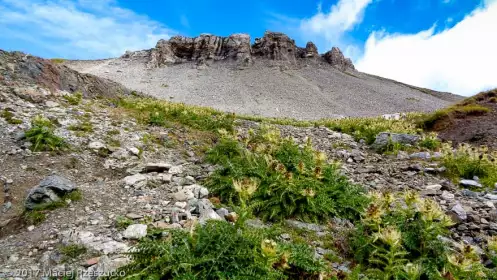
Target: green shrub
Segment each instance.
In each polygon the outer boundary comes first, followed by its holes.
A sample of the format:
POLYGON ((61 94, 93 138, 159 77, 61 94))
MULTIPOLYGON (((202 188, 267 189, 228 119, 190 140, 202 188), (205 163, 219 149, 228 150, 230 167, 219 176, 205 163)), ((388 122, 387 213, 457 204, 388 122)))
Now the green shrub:
POLYGON ((422 199, 414 192, 409 191, 402 195, 372 193, 372 202, 355 231, 351 236, 351 245, 355 260, 362 265, 366 274, 376 279, 444 279, 442 275, 448 273, 456 277, 451 279, 484 279, 478 276, 484 271, 479 259, 470 256, 464 248, 459 252, 450 250, 440 237, 449 236, 448 228, 453 225, 452 221, 440 208, 436 202, 428 199, 422 199))
POLYGON ((169 122, 182 124, 196 129, 203 130, 217 131, 219 129, 224 129, 229 131, 233 131, 234 122, 235 118, 234 114, 230 114, 218 111, 213 109, 164 101, 151 98, 142 98, 130 97, 120 99, 118 103, 121 107, 128 109, 145 122, 154 125, 167 125, 169 122))
POLYGON ((489 100, 490 103, 497 103, 497 97, 491 97, 489 100))
POLYGON ((133 224, 133 221, 127 217, 119 216, 117 217, 115 222, 116 228, 121 229, 126 229, 129 225, 133 224))
POLYGON ((80 92, 74 92, 76 93, 64 95, 63 97, 69 104, 74 105, 78 105, 81 103, 83 96, 84 95, 80 92))
POLYGON ((31 148, 34 151, 57 151, 61 150, 67 146, 67 145, 63 138, 59 137, 54 134, 54 126, 50 120, 41 116, 37 116, 33 118, 31 124, 31 128, 25 132, 26 141, 27 140, 33 144, 31 148))
POLYGON ((419 147, 424 148, 430 150, 436 150, 440 148, 442 144, 442 143, 438 138, 436 134, 437 133, 430 133, 422 136, 419 142, 419 147))
POLYGON ((325 270, 324 265, 313 257, 314 251, 304 244, 288 244, 278 243, 268 238, 264 231, 259 229, 241 228, 223 221, 210 221, 204 226, 197 226, 191 233, 180 230, 172 230, 167 233, 166 238, 140 242, 130 254, 133 262, 118 270, 126 272, 126 279, 250 279, 318 279, 320 274, 325 270))
POLYGON ((403 133, 416 134, 418 131, 413 120, 417 115, 410 115, 405 118, 399 119, 401 120, 386 119, 382 117, 370 118, 349 118, 330 120, 325 120, 321 121, 325 126, 333 130, 352 135, 357 140, 364 139, 367 144, 372 144, 375 140, 377 135, 382 132, 403 133))
POLYGON ((219 164, 223 167, 209 177, 206 183, 212 193, 219 196, 223 201, 230 203, 236 203, 244 207, 246 206, 266 220, 271 220, 275 221, 287 218, 296 218, 306 221, 322 221, 333 216, 339 216, 349 218, 357 218, 367 204, 367 199, 361 187, 349 183, 346 177, 341 174, 337 165, 328 163, 324 154, 313 150, 309 142, 302 149, 290 139, 282 139, 279 135, 279 131, 264 127, 256 133, 251 132, 249 138, 239 143, 235 137, 225 134, 219 144, 209 151, 206 158, 212 163, 219 164))
POLYGON ((497 151, 490 154, 487 147, 483 146, 479 148, 473 147, 467 144, 460 144, 454 152, 451 143, 446 143, 442 146, 443 162, 447 170, 446 172, 452 179, 457 180, 461 178, 466 179, 471 179, 475 176, 478 176, 484 185, 491 188, 497 183, 497 151))
POLYGON ((7 123, 12 124, 14 125, 23 123, 22 120, 16 119, 13 113, 12 112, 5 109, 0 113, 0 117, 4 118, 7 122, 7 123))

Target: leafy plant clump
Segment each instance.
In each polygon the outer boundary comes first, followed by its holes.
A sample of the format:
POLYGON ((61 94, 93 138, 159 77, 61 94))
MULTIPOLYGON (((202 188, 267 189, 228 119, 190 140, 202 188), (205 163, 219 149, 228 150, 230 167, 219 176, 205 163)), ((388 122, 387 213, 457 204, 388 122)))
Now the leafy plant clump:
POLYGON ((318 279, 325 270, 323 263, 313 258, 314 251, 304 244, 279 243, 269 238, 263 230, 241 227, 222 221, 209 221, 204 227, 199 226, 189 233, 181 230, 170 230, 164 238, 157 240, 142 241, 130 254, 132 262, 117 271, 124 271, 127 279, 228 279, 318 279))
POLYGON ((36 152, 37 151, 60 151, 68 146, 64 139, 54 134, 54 126, 52 122, 48 119, 41 116, 37 116, 32 119, 31 124, 31 128, 25 132, 25 139, 32 143, 31 149, 36 152))
POLYGON ((375 140, 377 135, 382 132, 416 134, 420 131, 416 127, 415 121, 413 120, 419 116, 412 114, 397 120, 393 119, 387 119, 383 117, 369 118, 348 118, 332 120, 325 120, 321 121, 325 126, 333 130, 352 135, 357 141, 364 139, 367 144, 372 144, 375 140))
POLYGON ((78 105, 81 103, 83 96, 84 95, 80 92, 74 92, 76 93, 64 95, 63 97, 69 104, 74 105, 78 105))
POLYGON ((441 237, 448 236, 448 227, 454 225, 452 221, 440 208, 436 202, 428 199, 422 199, 414 192, 407 192, 403 195, 399 195, 372 193, 372 202, 351 237, 351 245, 356 261, 365 268, 364 272, 373 279, 484 279, 484 270, 479 258, 474 256, 474 251, 471 247, 461 246, 459 251, 451 250, 441 237))
POLYGON ((257 132, 251 131, 249 137, 238 142, 235 136, 225 133, 219 143, 207 153, 207 161, 223 166, 208 178, 207 185, 213 194, 218 195, 224 202, 233 203, 248 209, 266 220, 276 221, 288 218, 295 218, 312 222, 322 221, 334 216, 339 216, 354 219, 358 217, 366 205, 368 200, 361 187, 351 184, 345 176, 341 175, 337 164, 327 162, 325 154, 312 149, 310 139, 302 149, 291 139, 280 138, 279 131, 264 127, 257 132))
POLYGON ((447 170, 447 174, 454 180, 465 179, 471 179, 475 176, 479 177, 481 182, 488 187, 493 187, 497 182, 497 152, 490 153, 487 147, 483 146, 478 148, 465 144, 461 144, 454 150, 452 147, 451 143, 444 143, 442 148, 443 158, 443 163, 447 170))
POLYGON ((217 131, 219 129, 224 129, 229 131, 233 131, 234 122, 235 118, 234 114, 228 114, 213 109, 196 106, 187 105, 180 103, 175 103, 148 98, 140 98, 133 97, 120 99, 118 103, 122 107, 130 110, 137 115, 138 118, 151 125, 166 126, 172 123, 179 123, 196 129, 203 130, 217 131))
POLYGON ((13 113, 12 112, 5 109, 1 112, 0 113, 0 117, 4 118, 7 122, 7 123, 15 125, 17 124, 21 124, 22 122, 22 120, 16 119, 13 113))

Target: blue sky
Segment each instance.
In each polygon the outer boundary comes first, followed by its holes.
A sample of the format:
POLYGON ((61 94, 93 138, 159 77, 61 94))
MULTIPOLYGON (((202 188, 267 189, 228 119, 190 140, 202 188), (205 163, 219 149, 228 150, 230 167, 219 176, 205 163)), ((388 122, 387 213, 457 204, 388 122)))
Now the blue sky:
POLYGON ((497 80, 490 72, 489 64, 497 65, 497 57, 495 51, 497 44, 497 0, 308 0, 304 1, 286 0, 219 1, 207 0, 174 1, 130 0, 0 0, 0 49, 18 50, 44 57, 57 57, 77 59, 88 59, 114 57, 123 54, 125 50, 137 50, 153 47, 159 39, 177 35, 196 36, 202 33, 209 33, 224 36, 234 33, 249 33, 253 39, 262 36, 265 30, 285 32, 303 47, 307 41, 314 41, 322 54, 334 46, 340 47, 346 55, 351 57, 359 70, 417 85, 469 95, 479 90, 497 86, 497 80))

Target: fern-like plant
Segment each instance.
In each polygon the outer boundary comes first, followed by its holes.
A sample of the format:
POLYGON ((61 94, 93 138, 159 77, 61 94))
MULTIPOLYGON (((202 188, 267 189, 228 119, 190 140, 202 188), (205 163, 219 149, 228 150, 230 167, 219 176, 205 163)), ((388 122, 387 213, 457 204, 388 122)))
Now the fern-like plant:
POLYGON ((33 118, 31 124, 31 128, 25 132, 25 139, 32 143, 31 149, 34 151, 58 151, 68 146, 64 139, 54 134, 54 126, 52 122, 48 119, 41 116, 37 116, 33 118))
POLYGON ((248 138, 244 139, 234 136, 225 135, 218 145, 208 152, 207 159, 211 162, 223 166, 208 179, 207 184, 212 193, 217 195, 226 202, 240 204, 239 190, 241 185, 248 184, 255 184, 246 205, 265 220, 277 221, 288 218, 295 218, 312 222, 322 221, 334 216, 339 216, 353 219, 358 218, 368 201, 361 187, 351 184, 345 176, 341 175, 337 164, 327 162, 325 155, 312 149, 310 141, 301 149, 292 139, 284 139, 279 136, 279 131, 263 126, 258 132, 251 132, 248 138))
POLYGON ((204 227, 197 227, 190 233, 180 230, 173 230, 168 232, 165 238, 143 241, 130 253, 131 263, 120 269, 126 273, 124 279, 246 279, 318 279, 325 269, 324 264, 314 258, 312 249, 303 244, 281 244, 269 239, 263 230, 239 227, 223 221, 209 221, 204 227))

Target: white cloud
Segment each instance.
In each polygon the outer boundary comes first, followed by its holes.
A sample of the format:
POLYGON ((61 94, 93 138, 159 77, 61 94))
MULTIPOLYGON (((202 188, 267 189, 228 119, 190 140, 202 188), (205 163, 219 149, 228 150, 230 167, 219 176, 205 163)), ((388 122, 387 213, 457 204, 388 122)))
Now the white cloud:
POLYGON ((434 33, 434 27, 416 34, 387 34, 380 31, 371 33, 366 43, 363 56, 356 61, 356 67, 361 71, 390 78, 414 85, 465 95, 475 94, 479 91, 497 86, 497 78, 495 74, 495 68, 497 64, 497 38, 494 34, 497 23, 497 1, 488 1, 451 28, 438 33, 434 33))
POLYGON ((71 58, 103 58, 122 55, 126 50, 138 50, 153 47, 160 38, 169 38, 173 32, 157 22, 126 9, 120 8, 114 0, 101 0, 97 1, 89 0, 70 1, 66 0, 0 0, 0 30, 3 40, 12 39, 26 42, 47 50, 57 56, 71 58))
POLYGON ((320 4, 318 7, 318 12, 311 18, 302 20, 300 24, 300 34, 306 39, 312 39, 327 49, 335 45, 342 46, 346 45, 343 37, 346 32, 351 30, 362 21, 364 12, 368 5, 374 1, 372 0, 339 0, 336 4, 332 6, 329 12, 323 12, 320 4), (320 38, 324 38, 324 42, 320 42, 320 38))

